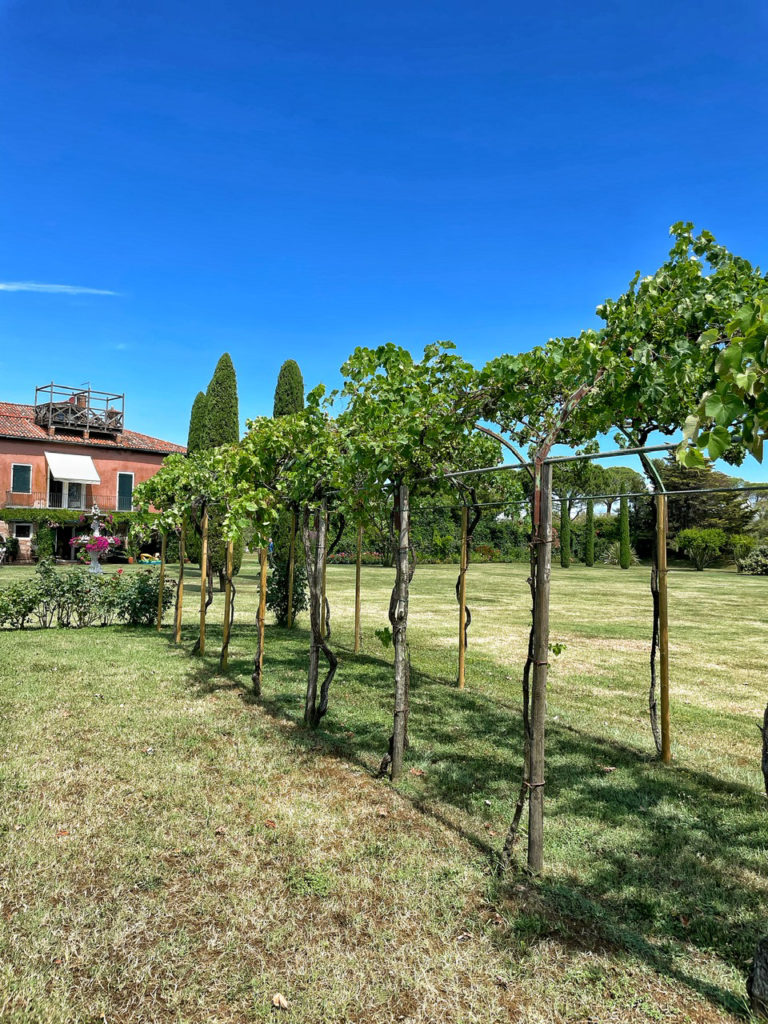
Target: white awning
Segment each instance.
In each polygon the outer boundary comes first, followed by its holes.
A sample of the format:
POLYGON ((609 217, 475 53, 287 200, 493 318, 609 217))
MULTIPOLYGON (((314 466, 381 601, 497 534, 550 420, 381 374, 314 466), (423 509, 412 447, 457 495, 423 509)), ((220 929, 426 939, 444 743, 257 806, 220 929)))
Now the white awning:
POLYGON ((100 478, 97 472, 92 458, 88 456, 63 453, 44 452, 52 477, 58 481, 65 481, 84 484, 100 484, 100 478))

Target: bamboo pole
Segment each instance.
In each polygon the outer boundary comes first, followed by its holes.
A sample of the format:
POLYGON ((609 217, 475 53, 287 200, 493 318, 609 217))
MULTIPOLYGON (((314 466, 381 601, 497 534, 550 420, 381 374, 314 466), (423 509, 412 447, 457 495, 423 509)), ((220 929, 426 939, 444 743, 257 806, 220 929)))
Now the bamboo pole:
POLYGON ((263 677, 263 662, 266 607, 267 571, 267 556, 268 554, 266 546, 260 549, 260 588, 258 621, 259 639, 258 664, 258 675, 260 682, 263 677))
POLYGON ((326 542, 323 547, 322 576, 321 620, 321 637, 325 640, 326 634, 326 590, 327 568, 327 539, 329 523, 329 514, 326 512, 325 519, 326 542))
POLYGON ((355 609, 354 632, 354 653, 359 653, 361 644, 361 576, 362 554, 363 528, 362 524, 359 524, 357 532, 356 569, 355 586, 355 609))
POLYGON ((552 466, 548 462, 536 467, 540 473, 538 509, 538 523, 534 522, 534 543, 536 547, 536 572, 534 614, 533 663, 531 702, 531 739, 529 785, 530 789, 529 807, 528 868, 534 874, 539 873, 543 866, 543 847, 546 698, 549 644, 549 610, 552 540, 552 466))
POLYGON ((291 516, 291 524, 288 573, 288 597, 287 620, 287 627, 292 628, 294 622, 293 609, 294 578, 295 570, 295 559, 296 521, 296 512, 294 511, 291 516))
POLYGON ((220 669, 226 670, 228 663, 228 654, 232 616, 231 612, 232 590, 233 560, 233 554, 234 544, 233 540, 228 540, 226 550, 226 572, 225 595, 225 613, 223 625, 223 629, 222 648, 220 660, 220 669))
POLYGON ((466 621, 466 576, 468 564, 468 509, 466 505, 462 508, 462 529, 460 563, 459 586, 459 645, 458 668, 458 689, 465 689, 465 662, 466 648, 465 643, 466 621))
POLYGON ((201 575, 200 598, 200 619, 199 642, 199 655, 204 657, 205 651, 206 599, 207 568, 208 556, 208 524, 209 520, 207 508, 203 512, 201 528, 202 533, 201 550, 201 575))
POLYGON ((165 579, 167 541, 166 534, 163 533, 161 543, 161 560, 159 580, 157 616, 157 631, 160 632, 162 628, 164 587, 165 579))
POLYGON ((181 629, 183 600, 184 580, 185 544, 185 526, 182 521, 180 532, 179 543, 179 567, 177 591, 175 628, 175 645, 181 643, 181 629))
POLYGON ((657 497, 657 570, 659 594, 659 646, 660 668, 660 707, 661 713, 662 761, 669 764, 671 760, 669 644, 667 541, 667 496, 660 493, 657 497))

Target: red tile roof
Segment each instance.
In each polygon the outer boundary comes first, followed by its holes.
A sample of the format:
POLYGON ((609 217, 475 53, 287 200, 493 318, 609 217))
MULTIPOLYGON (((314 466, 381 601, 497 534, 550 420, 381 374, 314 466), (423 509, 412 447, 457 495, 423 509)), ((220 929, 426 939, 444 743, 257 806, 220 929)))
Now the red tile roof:
POLYGON ((117 449, 135 450, 163 454, 187 451, 184 447, 126 429, 114 437, 95 437, 85 438, 56 430, 51 437, 46 429, 35 423, 34 415, 35 411, 34 406, 16 403, 0 402, 0 437, 8 437, 26 440, 34 440, 117 449))

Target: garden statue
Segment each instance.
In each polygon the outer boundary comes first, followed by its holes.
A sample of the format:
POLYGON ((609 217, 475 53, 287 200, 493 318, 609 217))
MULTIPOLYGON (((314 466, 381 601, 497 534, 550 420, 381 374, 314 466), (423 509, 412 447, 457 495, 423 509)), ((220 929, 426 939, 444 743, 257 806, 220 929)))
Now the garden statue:
MULTIPOLYGON (((120 546, 121 538, 101 532, 102 523, 98 506, 94 504, 91 511, 91 533, 73 537, 70 544, 84 549, 90 556, 89 573, 101 574, 103 570, 99 561, 100 557, 120 546)), ((85 522, 85 514, 80 519, 85 522)), ((111 522, 112 518, 110 515, 107 519, 111 522)))

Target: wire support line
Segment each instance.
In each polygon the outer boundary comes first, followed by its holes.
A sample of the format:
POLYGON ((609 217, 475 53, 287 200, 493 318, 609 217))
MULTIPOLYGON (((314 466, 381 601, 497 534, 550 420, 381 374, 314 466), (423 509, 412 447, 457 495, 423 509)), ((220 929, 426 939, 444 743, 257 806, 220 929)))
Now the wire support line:
MULTIPOLYGON (((542 464, 553 464, 609 458, 615 458, 629 455, 648 454, 671 451, 679 448, 680 442, 653 446, 633 447, 593 453, 555 456, 542 460, 542 464)), ((535 462, 526 462, 518 465, 510 463, 505 463, 492 466, 465 470, 451 471, 444 473, 445 477, 451 478, 510 470, 529 469, 535 466, 535 462)))

